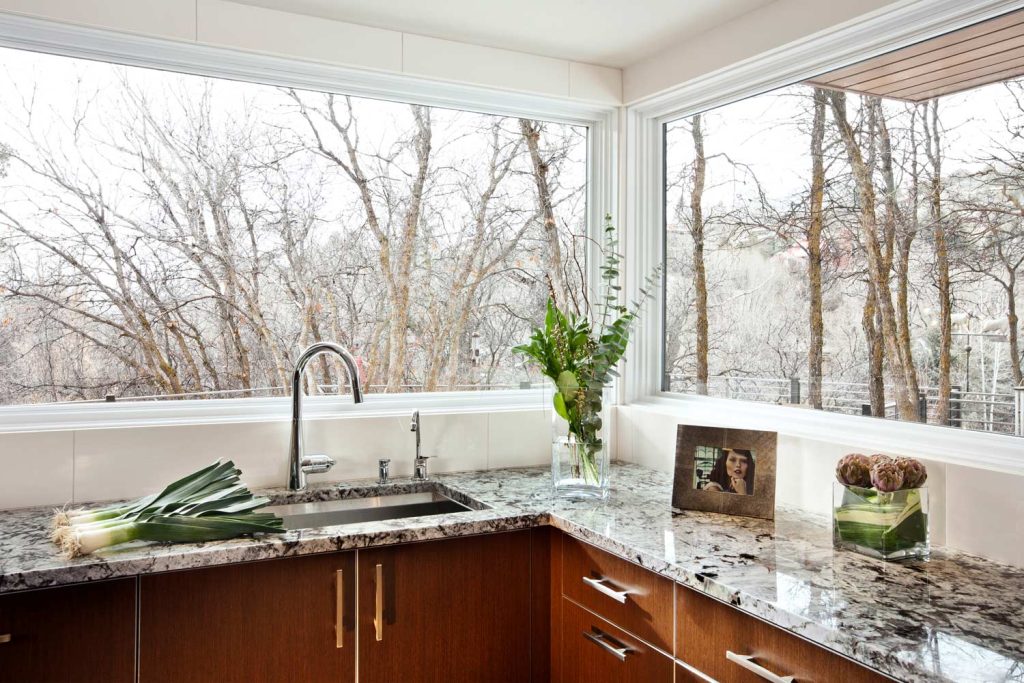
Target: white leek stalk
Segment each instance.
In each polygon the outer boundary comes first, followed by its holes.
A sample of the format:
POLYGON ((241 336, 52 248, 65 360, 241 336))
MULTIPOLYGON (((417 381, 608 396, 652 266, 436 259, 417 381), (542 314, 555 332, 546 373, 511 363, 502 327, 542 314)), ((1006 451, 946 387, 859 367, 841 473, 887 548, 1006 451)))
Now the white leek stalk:
POLYGON ((240 472, 231 461, 219 461, 166 486, 161 492, 126 503, 120 503, 93 510, 55 510, 51 538, 71 557, 89 554, 101 548, 135 540, 181 542, 198 542, 230 538, 245 534, 283 532, 283 522, 276 515, 254 512, 270 502, 267 498, 254 496, 239 479, 240 472))

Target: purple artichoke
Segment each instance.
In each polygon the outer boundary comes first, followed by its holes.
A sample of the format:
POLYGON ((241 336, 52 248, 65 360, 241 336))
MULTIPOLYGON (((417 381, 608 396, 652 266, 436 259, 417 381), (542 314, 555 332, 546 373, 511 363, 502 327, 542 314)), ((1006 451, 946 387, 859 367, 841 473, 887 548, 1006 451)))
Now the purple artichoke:
POLYGON ((918 488, 923 485, 927 479, 927 472, 925 466, 919 461, 912 458, 903 457, 895 459, 895 463, 901 471, 903 475, 902 489, 918 488))
POLYGON ((882 454, 872 454, 869 458, 869 462, 871 467, 877 464, 887 462, 891 462, 895 459, 893 457, 882 454))
POLYGON ((874 464, 870 471, 871 484, 880 492, 893 492, 899 490, 903 484, 903 472, 895 462, 890 459, 886 461, 879 461, 874 464))
POLYGON ((839 461, 836 468, 836 477, 839 482, 847 486, 866 487, 871 487, 871 465, 868 457, 858 453, 852 453, 842 457, 839 461))

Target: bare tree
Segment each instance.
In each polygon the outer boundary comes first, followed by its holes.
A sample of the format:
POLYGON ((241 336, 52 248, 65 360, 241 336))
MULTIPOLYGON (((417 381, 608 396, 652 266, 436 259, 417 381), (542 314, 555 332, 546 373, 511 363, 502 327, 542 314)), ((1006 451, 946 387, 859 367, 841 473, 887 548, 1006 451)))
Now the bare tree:
POLYGON ((845 92, 832 92, 829 96, 833 117, 846 149, 847 158, 853 172, 860 206, 859 215, 862 242, 865 248, 869 270, 870 282, 881 319, 881 333, 885 350, 897 379, 895 390, 897 409, 901 419, 913 421, 917 420, 917 381, 912 359, 906 357, 903 347, 899 344, 895 311, 891 295, 889 270, 883 243, 879 239, 876 211, 876 194, 870 171, 847 116, 845 92))
POLYGON ((925 138, 925 150, 930 167, 929 196, 928 202, 934 247, 935 281, 939 299, 939 327, 940 341, 938 363, 939 377, 937 410, 934 420, 940 424, 949 424, 951 384, 952 308, 949 249, 947 243, 947 223, 943 216, 942 199, 942 159, 941 136, 938 109, 938 100, 933 99, 926 106, 922 122, 925 138))

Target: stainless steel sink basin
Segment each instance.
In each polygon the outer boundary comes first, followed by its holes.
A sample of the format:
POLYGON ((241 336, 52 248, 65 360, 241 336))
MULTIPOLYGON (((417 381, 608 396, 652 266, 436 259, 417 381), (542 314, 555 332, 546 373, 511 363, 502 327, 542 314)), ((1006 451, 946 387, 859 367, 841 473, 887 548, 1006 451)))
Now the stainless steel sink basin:
POLYGON ((285 529, 291 530, 340 525, 363 522, 470 511, 472 508, 435 491, 395 494, 303 503, 285 504, 267 507, 260 511, 275 513, 283 519, 285 529))

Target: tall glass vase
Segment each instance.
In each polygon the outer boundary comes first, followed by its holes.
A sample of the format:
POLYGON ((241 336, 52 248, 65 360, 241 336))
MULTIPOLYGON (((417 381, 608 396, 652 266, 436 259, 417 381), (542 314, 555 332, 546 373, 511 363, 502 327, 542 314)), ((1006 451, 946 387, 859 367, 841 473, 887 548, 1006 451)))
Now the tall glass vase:
MULTIPOLYGON (((572 431, 569 422, 553 411, 552 416, 552 475, 554 490, 558 496, 576 499, 602 499, 608 496, 610 460, 603 427, 588 439, 572 431)), ((603 417, 604 401, 597 413, 603 417)))

